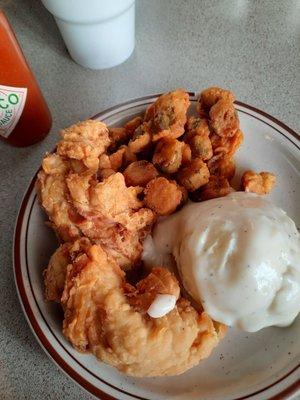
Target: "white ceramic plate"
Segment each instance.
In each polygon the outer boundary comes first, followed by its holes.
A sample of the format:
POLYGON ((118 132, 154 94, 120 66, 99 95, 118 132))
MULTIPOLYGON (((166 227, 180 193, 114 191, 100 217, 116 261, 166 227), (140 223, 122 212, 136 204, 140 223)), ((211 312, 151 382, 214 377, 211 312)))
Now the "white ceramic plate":
MULTIPOLYGON (((200 400, 284 399, 293 397, 300 391, 300 334, 300 317, 288 328, 268 328, 254 334, 248 334, 230 329, 225 338, 214 351, 211 357, 184 374, 176 377, 134 379, 121 374, 117 370, 99 362, 92 356, 78 353, 64 338, 61 331, 62 321, 62 313, 58 305, 45 303, 43 299, 43 287, 42 272, 57 244, 56 238, 51 230, 45 226, 46 217, 38 204, 34 184, 35 176, 23 200, 16 226, 14 248, 14 266, 16 283, 21 303, 30 326, 41 345, 58 366, 80 385, 100 399, 137 400, 200 400)), ((250 106, 237 102, 236 105, 245 137, 244 142, 236 157, 239 176, 244 169, 265 170, 274 172, 278 179, 278 183, 270 198, 279 206, 286 210, 300 227, 300 162, 299 137, 289 128, 272 117, 250 106)), ((94 117, 110 125, 118 125, 144 111, 147 105, 155 100, 157 96, 148 96, 112 108, 94 117)), ((195 96, 191 92, 191 101, 195 105, 195 96)))

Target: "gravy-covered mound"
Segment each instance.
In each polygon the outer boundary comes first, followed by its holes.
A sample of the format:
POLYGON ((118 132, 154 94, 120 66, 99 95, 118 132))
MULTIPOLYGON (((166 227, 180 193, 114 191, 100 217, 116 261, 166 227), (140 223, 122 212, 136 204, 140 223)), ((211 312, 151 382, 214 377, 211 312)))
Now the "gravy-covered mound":
POLYGON ((204 309, 214 320, 252 332, 271 325, 286 326, 293 322, 300 310, 300 236, 294 223, 284 211, 262 197, 242 192, 236 192, 224 197, 194 204, 189 204, 176 214, 158 223, 153 233, 154 250, 157 258, 165 259, 170 252, 174 256, 185 288, 196 301, 203 305, 204 309))

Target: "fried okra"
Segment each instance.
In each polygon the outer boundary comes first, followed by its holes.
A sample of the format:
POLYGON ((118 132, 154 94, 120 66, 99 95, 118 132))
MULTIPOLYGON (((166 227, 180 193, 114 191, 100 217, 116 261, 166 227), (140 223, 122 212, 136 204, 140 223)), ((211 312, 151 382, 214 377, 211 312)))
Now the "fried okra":
POLYGON ((163 177, 159 177, 150 181, 147 185, 144 192, 145 196, 144 198, 144 202, 147 207, 151 209, 159 215, 168 215, 174 212, 179 205, 180 205, 183 198, 183 193, 182 191, 175 181, 171 181, 163 177))
POLYGON ((237 130, 235 134, 233 136, 229 137, 220 137, 220 136, 216 134, 212 134, 210 137, 214 155, 217 154, 225 154, 232 157, 237 150, 241 144, 243 140, 243 134, 241 130, 237 130))
POLYGON ((228 90, 223 89, 218 87, 210 87, 201 92, 199 97, 197 106, 197 110, 200 116, 207 116, 210 109, 213 105, 217 103, 220 99, 224 99, 229 100, 232 104, 235 100, 235 97, 233 93, 228 90))
POLYGON ((151 139, 152 141, 151 135, 150 128, 148 123, 144 122, 144 123, 137 127, 134 132, 133 136, 130 140, 128 146, 130 150, 134 153, 138 153, 148 149, 151 144, 151 139))
POLYGON ((207 164, 208 167, 211 175, 213 175, 223 177, 229 180, 229 181, 234 177, 235 171, 235 165, 234 160, 226 155, 222 156, 223 155, 217 155, 210 159, 207 164))
POLYGON ((243 190, 247 192, 251 192, 256 193, 262 195, 270 193, 276 183, 276 179, 275 175, 269 172, 263 172, 257 173, 249 170, 244 173, 241 180, 243 190))
POLYGON ((141 186, 143 187, 147 185, 147 183, 158 176, 158 172, 152 163, 145 160, 139 160, 141 161, 136 161, 132 163, 127 167, 123 173, 125 180, 127 186, 141 186))
POLYGON ((199 158, 193 159, 187 164, 181 168, 177 174, 177 181, 189 191, 193 191, 206 184, 209 180, 210 173, 206 164, 199 158))
POLYGON ((187 111, 190 103, 188 94, 182 90, 180 89, 164 94, 157 99, 152 108, 150 107, 146 118, 150 120, 153 134, 153 142, 165 137, 177 138, 184 133, 184 126, 187 120, 187 111))
POLYGON ((239 121, 237 113, 232 102, 227 99, 220 99, 216 104, 212 106, 209 112, 210 124, 215 133, 222 137, 229 137, 234 136, 239 127, 239 121))
POLYGON ((162 172, 171 174, 177 172, 181 165, 182 161, 182 154, 184 143, 179 141, 175 139, 166 137, 160 140, 156 146, 153 156, 152 160, 153 164, 159 168, 162 172))

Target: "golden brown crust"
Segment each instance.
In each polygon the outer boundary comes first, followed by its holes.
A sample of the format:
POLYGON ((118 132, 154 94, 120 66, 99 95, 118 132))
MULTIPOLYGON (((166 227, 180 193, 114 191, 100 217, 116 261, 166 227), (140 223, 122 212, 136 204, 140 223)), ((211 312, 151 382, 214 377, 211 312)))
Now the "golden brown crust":
POLYGON ((147 120, 151 121, 151 127, 153 134, 153 141, 156 141, 164 137, 177 138, 184 133, 184 126, 187 120, 187 110, 190 103, 188 94, 180 89, 175 90, 175 91, 164 94, 158 98, 151 108, 148 111, 147 116, 147 120))
POLYGON ((156 146, 153 156, 152 160, 153 164, 159 168, 162 172, 171 174, 177 172, 181 165, 182 161, 182 155, 184 144, 176 139, 166 137, 160 140, 156 146))
POLYGON ((163 177, 159 177, 150 181, 147 185, 144 192, 145 196, 144 201, 146 206, 153 210, 153 211, 159 215, 168 215, 174 212, 180 204, 182 200, 182 192, 181 190, 175 181, 171 181, 163 177))
POLYGON ((239 127, 239 120, 235 109, 233 103, 226 99, 220 99, 216 104, 212 106, 209 112, 210 124, 215 133, 222 137, 230 137, 235 134, 239 127))
POLYGON ((139 160, 141 161, 136 161, 132 163, 125 169, 123 173, 125 180, 127 186, 142 186, 142 187, 146 186, 148 182, 158 176, 158 172, 152 163, 145 160, 139 160))
POLYGON ((211 175, 219 176, 225 178, 229 181, 231 181, 234 176, 235 172, 235 163, 232 157, 227 157, 229 156, 225 155, 220 154, 215 156, 208 161, 207 165, 209 169, 211 175))
MULTIPOLYGON (((73 262, 67 269, 67 276, 62 299, 65 316, 63 327, 63 332, 67 339, 78 349, 82 351, 89 351, 102 361, 114 366, 124 373, 134 376, 159 376, 180 374, 198 363, 202 359, 208 357, 212 350, 218 343, 226 327, 214 323, 205 312, 198 313, 186 299, 179 298, 174 309, 163 317, 154 319, 145 314, 137 311, 130 304, 129 299, 124 292, 125 281, 124 274, 113 259, 108 256, 100 246, 92 246, 76 257, 73 262), (177 358, 174 363, 174 352, 177 358)), ((143 292, 142 286, 152 284, 157 285, 157 277, 151 277, 138 285, 137 293, 143 292)), ((166 271, 164 281, 171 279, 171 288, 176 286, 176 278, 166 271)), ((164 282, 162 287, 168 287, 169 283, 164 282)), ((160 278, 157 287, 161 287, 160 278)))
POLYGON ((232 104, 235 100, 235 97, 233 93, 228 90, 223 89, 218 87, 211 87, 206 89, 200 93, 197 106, 197 110, 199 114, 201 117, 205 116, 205 118, 208 114, 211 107, 215 105, 220 99, 224 99, 229 100, 232 104))
POLYGON ((175 276, 170 271, 165 268, 156 266, 158 267, 153 267, 151 271, 148 276, 137 283, 136 287, 127 283, 126 283, 124 287, 126 296, 130 305, 137 311, 141 313, 146 313, 149 308, 151 304, 155 299, 156 295, 161 294, 167 294, 174 295, 178 300, 180 293, 180 288, 177 280, 175 276))
POLYGON ((201 158, 196 158, 191 160, 191 162, 181 168, 177 174, 177 179, 179 183, 189 191, 193 191, 197 189, 206 184, 209 180, 210 173, 206 165, 201 158))
POLYGON ((276 176, 269 172, 263 172, 257 173, 250 171, 245 171, 242 177, 241 181, 243 190, 247 192, 251 192, 263 195, 270 193, 276 183, 276 176))
POLYGON ((148 123, 144 122, 142 125, 138 126, 134 132, 133 136, 130 140, 128 146, 131 152, 134 153, 139 153, 148 149, 151 144, 152 138, 150 127, 148 123))
POLYGON ((98 167, 99 157, 106 150, 110 143, 107 126, 100 121, 92 120, 86 120, 61 131, 62 140, 57 144, 57 154, 64 157, 81 161, 84 166, 90 170, 96 171, 98 167))

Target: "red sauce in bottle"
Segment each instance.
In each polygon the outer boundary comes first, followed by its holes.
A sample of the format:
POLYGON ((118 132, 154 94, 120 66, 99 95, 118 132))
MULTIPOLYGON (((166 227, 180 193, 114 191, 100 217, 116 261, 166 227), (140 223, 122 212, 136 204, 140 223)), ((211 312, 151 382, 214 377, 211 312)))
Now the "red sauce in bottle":
POLYGON ((5 141, 15 146, 27 146, 42 140, 48 133, 51 127, 51 115, 43 96, 35 79, 27 63, 20 47, 10 25, 3 12, 0 9, 0 138, 5 141))

